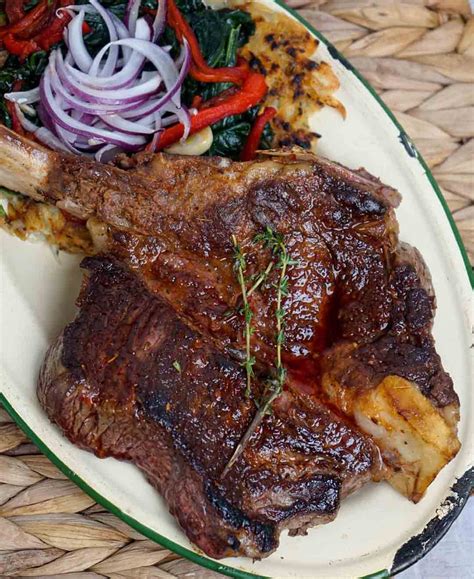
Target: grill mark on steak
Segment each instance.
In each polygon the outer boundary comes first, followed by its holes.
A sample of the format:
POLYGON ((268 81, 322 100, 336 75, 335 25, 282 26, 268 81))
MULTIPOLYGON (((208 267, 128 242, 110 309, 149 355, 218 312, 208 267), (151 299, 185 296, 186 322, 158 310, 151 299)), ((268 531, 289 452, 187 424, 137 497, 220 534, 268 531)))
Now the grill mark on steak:
MULTIPOLYGON (((179 320, 163 301, 149 293, 143 284, 116 262, 102 258, 88 258, 83 263, 90 271, 79 298, 80 311, 76 320, 66 328, 60 341, 50 352, 43 368, 39 385, 39 397, 48 414, 73 442, 101 456, 113 456, 132 461, 140 467, 165 498, 189 538, 210 555, 216 557, 240 554, 255 557, 266 556, 276 548, 280 531, 287 527, 294 533, 303 533, 308 526, 334 519, 342 495, 352 491, 371 478, 379 479, 382 475, 378 451, 370 440, 315 401, 306 401, 294 393, 286 392, 275 403, 272 415, 266 417, 243 453, 224 480, 219 476, 255 412, 254 402, 245 398, 245 374, 239 364, 225 357, 179 320), (172 364, 179 361, 180 373, 172 364)), ((256 380, 253 394, 258 398, 260 385, 256 380)))

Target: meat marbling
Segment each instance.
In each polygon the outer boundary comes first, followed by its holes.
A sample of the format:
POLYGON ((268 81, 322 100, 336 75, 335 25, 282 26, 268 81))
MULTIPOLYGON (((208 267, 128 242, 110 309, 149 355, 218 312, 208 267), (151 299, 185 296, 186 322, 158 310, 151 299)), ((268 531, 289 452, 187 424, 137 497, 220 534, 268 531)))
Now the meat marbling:
MULTIPOLYGON (((333 516, 340 496, 368 479, 385 477, 401 492, 416 502, 439 471, 459 449, 456 431, 459 403, 448 374, 443 369, 431 333, 435 302, 429 276, 419 253, 399 242, 394 209, 400 199, 396 192, 362 170, 356 172, 303 152, 273 152, 249 163, 234 163, 225 159, 184 158, 142 154, 112 166, 49 152, 1 128, 0 184, 57 205, 85 219, 107 257, 93 265, 94 273, 83 294, 81 313, 47 357, 39 386, 41 400, 49 415, 72 440, 93 451, 130 459, 146 471, 191 539, 214 557, 234 553, 263 557, 275 547, 279 531, 286 526, 297 531, 333 516), (267 226, 281 234, 296 265, 289 267, 288 294, 282 303, 287 314, 283 358, 288 371, 285 394, 275 402, 272 417, 267 417, 226 480, 219 475, 256 408, 245 396, 241 366, 245 324, 239 311, 241 297, 233 266, 232 234, 238 239, 247 254, 248 276, 265 268, 272 256, 252 239, 267 226), (204 438, 190 448, 173 403, 176 399, 193 426, 209 434, 222 454, 206 463, 214 451, 204 438), (125 341, 113 352, 113 332, 96 342, 89 332, 95 315, 114 319, 125 341), (194 367, 190 375, 172 369, 181 344, 180 331, 198 344, 187 351, 185 365, 194 367), (193 529, 211 500, 203 489, 212 488, 227 506, 212 503, 208 534, 193 529), (146 432, 159 432, 160 445, 145 459, 136 450, 137 441, 147 441, 146 432), (120 405, 120 422, 100 433, 118 394, 129 404, 120 405), (182 483, 201 489, 193 502, 181 506, 176 472, 182 483), (252 526, 257 521, 271 527, 269 544, 259 543, 252 526), (204 355, 216 362, 201 373, 193 361, 204 355), (382 469, 374 458, 372 440, 376 442, 385 463, 382 469), (149 381, 145 368, 160 366, 159 379, 149 381), (239 533, 225 518, 239 511, 239 533), (111 315, 120 303, 129 304, 123 318, 111 315), (230 420, 220 406, 240 409, 230 420), (281 481, 287 472, 294 487, 290 492, 281 481), (147 355, 146 346, 161 343, 156 354, 147 355), (146 300, 146 314, 138 307, 131 322, 127 316, 146 300), (76 364, 80 357, 88 372, 81 374, 76 364), (338 459, 329 451, 337 438, 338 459), (110 389, 117 379, 121 384, 111 398, 110 389), (333 438, 339 428, 351 435, 333 438), (172 467, 162 472, 160 457, 172 467), (127 348, 137 340, 133 359, 127 348), (226 381, 218 376, 227 367, 226 381), (347 440, 360 440, 354 448, 347 440), (149 332, 151 340, 139 342, 149 332), (125 373, 119 378, 117 363, 125 373)), ((257 360, 253 399, 258 399, 262 382, 273 366, 276 299, 273 287, 278 272, 274 270, 268 281, 249 301, 255 314, 252 351, 257 360)))

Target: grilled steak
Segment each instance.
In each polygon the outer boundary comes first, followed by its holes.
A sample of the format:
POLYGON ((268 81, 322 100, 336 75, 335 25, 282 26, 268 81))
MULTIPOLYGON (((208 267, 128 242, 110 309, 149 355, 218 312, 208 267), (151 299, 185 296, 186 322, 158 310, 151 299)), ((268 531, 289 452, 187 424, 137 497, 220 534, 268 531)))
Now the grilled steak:
MULTIPOLYGON (((245 398, 242 375, 237 385, 239 409, 224 444, 230 456, 255 411, 265 380, 274 373, 278 269, 271 250, 255 238, 266 231, 277 232, 294 262, 288 267, 288 285, 281 305, 286 317, 282 360, 287 370, 286 393, 274 402, 274 414, 257 431, 241 461, 256 451, 258 475, 246 478, 249 496, 266 496, 257 503, 274 513, 281 512, 281 498, 261 483, 259 437, 289 426, 301 404, 326 418, 310 420, 311 427, 294 427, 294 444, 299 445, 306 435, 322 438, 312 448, 327 448, 327 435, 315 426, 328 420, 342 428, 348 428, 347 418, 376 442, 385 463, 385 475, 394 487, 417 502, 438 472, 456 453, 460 445, 456 436, 459 403, 450 378, 437 355, 431 333, 435 302, 429 276, 418 252, 399 243, 394 211, 400 195, 364 171, 352 171, 307 153, 273 152, 249 163, 234 163, 225 159, 184 158, 142 154, 111 167, 51 152, 0 129, 0 184, 58 206, 86 220, 100 249, 142 294, 159 305, 165 335, 173 335, 167 315, 198 339, 199 346, 240 372, 245 348, 245 321, 241 311, 242 292, 234 270, 235 241, 245 254, 247 279, 254 281, 263 270, 269 274, 248 300, 254 314, 251 346, 256 372, 250 399, 245 398), (269 425, 281 415, 282 426, 272 431, 269 425)), ((96 369, 84 377, 65 364, 70 355, 66 347, 62 353, 54 349, 46 366, 54 368, 62 356, 67 385, 48 369, 41 381, 42 398, 52 419, 60 424, 70 438, 98 453, 95 442, 101 422, 84 421, 94 426, 85 438, 78 436, 83 419, 76 422, 64 389, 91 383, 96 393, 87 409, 101 416, 109 410, 106 402, 111 376, 96 369)), ((151 416, 150 401, 166 388, 165 409, 170 397, 182 396, 177 375, 171 385, 147 382, 146 371, 124 379, 119 389, 143 418, 127 441, 142 440, 150 420, 165 429, 179 461, 176 441, 183 436, 177 422, 164 423, 164 416, 151 416)), ((259 520, 262 516, 238 484, 230 484, 227 488, 217 487, 230 505, 259 520)), ((206 376, 199 377, 207 389, 197 397, 203 400, 199 422, 206 428, 206 409, 216 410, 209 392, 220 388, 206 376)), ((140 457, 123 454, 113 436, 101 450, 104 455, 125 456, 140 465, 140 457)), ((189 480, 216 481, 216 472, 199 470, 192 462, 189 480)), ((113 337, 111 333, 98 343, 89 336, 85 341, 94 345, 89 359, 95 360, 113 337)), ((342 469, 336 473, 328 467, 327 474, 340 480, 343 490, 350 487, 342 471, 350 470, 341 458, 342 469)), ((96 312, 106 309, 98 293, 82 303, 96 312)), ((124 324, 138 341, 146 318, 124 324)), ((310 499, 302 520, 314 524, 311 508, 324 500, 310 499)), ((178 510, 164 483, 156 483, 177 516, 178 510)), ((273 455, 272 444, 277 449, 280 439, 271 434, 264 455, 273 455)), ((305 525, 291 514, 284 524, 301 530, 305 525)), ((238 552, 255 555, 261 547, 244 548, 241 536, 238 552)), ((227 475, 240 481, 240 462, 227 475)), ((233 395, 226 391, 222 404, 232 406, 233 395)), ((225 555, 229 551, 202 547, 210 553, 225 555)), ((287 471, 275 462, 274 477, 287 471)), ((282 524, 275 513, 274 535, 282 524)), ((375 472, 372 465, 366 467, 365 479, 375 472)), ((297 462, 301 477, 308 467, 297 462)), ((186 524, 180 521, 192 539, 197 540, 186 524)), ((106 352, 114 364, 116 352, 106 352)), ((144 356, 140 346, 134 351, 144 356)))
POLYGON ((72 442, 101 456, 111 456, 132 461, 143 470, 150 481, 160 492, 189 538, 210 556, 220 557, 240 554, 258 558, 268 555, 276 548, 280 531, 286 527, 293 533, 302 533, 308 526, 334 519, 342 496, 354 490, 368 480, 382 476, 379 454, 373 442, 316 401, 290 392, 284 393, 274 405, 272 414, 266 417, 241 456, 223 479, 221 473, 256 411, 253 402, 244 396, 245 372, 239 364, 224 356, 178 319, 174 311, 158 297, 152 296, 137 278, 109 258, 87 258, 83 264, 89 271, 79 301, 80 313, 49 351, 40 379, 38 395, 50 418, 59 425, 72 442))
MULTIPOLYGON (((104 249, 126 263, 139 274, 151 290, 162 296, 189 325, 215 342, 220 349, 243 349, 243 316, 229 318, 226 314, 238 305, 240 290, 233 268, 233 234, 248 255, 248 276, 265 269, 271 257, 261 246, 252 243, 253 237, 268 226, 283 235, 292 258, 299 263, 289 268, 288 295, 283 305, 286 312, 285 363, 304 374, 318 370, 316 356, 336 338, 362 335, 368 341, 385 329, 388 305, 381 291, 387 286, 387 263, 397 246, 397 226, 392 208, 399 200, 398 194, 372 177, 352 172, 336 164, 308 154, 275 156, 248 163, 233 163, 227 159, 183 158, 146 154, 122 161, 120 169, 35 148, 1 128, 0 137, 4 134, 3 158, 12 165, 28 168, 35 161, 35 173, 0 170, 2 184, 51 202, 99 225, 101 234, 105 223, 107 239, 104 249)), ((255 312, 253 347, 260 362, 273 364, 274 356, 274 326, 267 322, 274 317, 275 293, 271 287, 278 275, 275 267, 267 283, 270 289, 253 293, 251 306, 255 312)))

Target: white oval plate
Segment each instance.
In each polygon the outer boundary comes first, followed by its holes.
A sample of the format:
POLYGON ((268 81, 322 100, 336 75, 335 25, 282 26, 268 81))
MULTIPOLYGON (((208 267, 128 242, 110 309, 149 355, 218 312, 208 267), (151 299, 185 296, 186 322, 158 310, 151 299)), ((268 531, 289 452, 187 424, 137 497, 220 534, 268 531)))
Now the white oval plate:
MULTIPOLYGON (((327 577, 354 577, 372 574, 379 578, 400 570, 419 558, 442 536, 463 506, 472 483, 472 472, 467 472, 472 463, 474 413, 469 368, 469 322, 471 287, 466 270, 468 263, 458 234, 437 186, 424 163, 401 128, 372 90, 325 39, 303 22, 321 41, 316 58, 330 62, 341 82, 338 97, 348 109, 346 122, 328 107, 314 117, 313 126, 321 135, 319 153, 353 168, 363 167, 401 192, 403 200, 397 214, 400 225, 400 238, 420 249, 431 271, 438 302, 434 331, 438 351, 453 380, 461 401, 460 438, 463 444, 460 453, 440 474, 430 487, 425 498, 416 506, 396 493, 387 483, 368 485, 343 503, 336 521, 309 531, 307 537, 282 536, 280 548, 270 557, 258 562, 240 558, 225 560, 225 564, 205 557, 189 543, 170 515, 164 502, 135 467, 110 458, 101 460, 69 443, 48 420, 39 405, 35 393, 38 371, 48 346, 63 327, 74 315, 74 303, 80 283, 79 259, 63 254, 57 259, 46 245, 23 243, 1 232, 1 329, 0 400, 20 425, 45 453, 92 497, 144 534, 187 558, 215 570, 237 577, 259 576, 304 578, 327 577)), ((265 4, 302 20, 278 2, 261 0, 265 4)))

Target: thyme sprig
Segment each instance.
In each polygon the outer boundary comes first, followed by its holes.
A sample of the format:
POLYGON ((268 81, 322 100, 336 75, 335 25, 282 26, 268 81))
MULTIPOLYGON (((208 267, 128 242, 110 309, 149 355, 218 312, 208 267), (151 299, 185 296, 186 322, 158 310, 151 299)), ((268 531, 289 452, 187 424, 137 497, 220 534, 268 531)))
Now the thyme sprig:
POLYGON ((267 382, 268 390, 267 395, 260 405, 259 411, 263 416, 269 411, 274 400, 282 393, 284 384, 286 379, 286 370, 283 365, 282 360, 282 349, 285 339, 285 332, 284 334, 286 312, 282 306, 283 298, 288 295, 288 281, 287 270, 288 266, 297 264, 291 258, 281 235, 275 233, 267 228, 266 235, 267 244, 272 248, 272 252, 278 254, 278 261, 275 267, 281 271, 276 289, 277 292, 275 316, 276 320, 276 346, 275 377, 267 382))
MULTIPOLYGON (((282 348, 285 338, 284 330, 286 313, 282 304, 283 300, 288 294, 288 279, 287 272, 288 266, 298 263, 291 259, 281 234, 275 232, 268 226, 265 231, 255 237, 253 241, 263 243, 265 247, 269 248, 277 261, 275 267, 281 271, 276 288, 276 308, 275 312, 276 324, 276 334, 275 338, 276 348, 275 367, 271 376, 267 381, 262 399, 252 420, 223 471, 221 477, 224 478, 245 448, 251 436, 258 427, 265 415, 271 412, 271 407, 276 398, 281 395, 286 378, 286 370, 282 362, 282 348)), ((245 291, 245 298, 246 304, 249 295, 265 281, 275 264, 272 260, 264 271, 258 275, 254 284, 249 291, 245 291)), ((245 278, 242 274, 243 285, 245 286, 245 278)), ((249 351, 247 357, 251 356, 249 351)))
POLYGON ((245 359, 242 365, 245 369, 246 373, 246 389, 245 393, 246 397, 250 397, 252 379, 254 375, 253 367, 255 363, 255 359, 251 354, 251 336, 254 330, 251 324, 253 316, 253 313, 248 302, 248 296, 246 284, 245 273, 247 267, 246 256, 237 240, 235 235, 232 235, 232 241, 234 249, 234 269, 236 272, 241 291, 243 304, 242 309, 244 315, 245 325, 245 334, 246 348, 245 359))
POLYGON ((255 280, 254 283, 248 291, 247 293, 247 297, 250 297, 254 291, 258 289, 258 287, 262 284, 267 280, 270 273, 274 266, 274 262, 270 261, 266 268, 263 272, 257 274, 253 279, 255 280))

